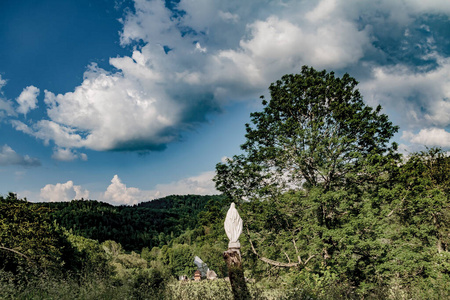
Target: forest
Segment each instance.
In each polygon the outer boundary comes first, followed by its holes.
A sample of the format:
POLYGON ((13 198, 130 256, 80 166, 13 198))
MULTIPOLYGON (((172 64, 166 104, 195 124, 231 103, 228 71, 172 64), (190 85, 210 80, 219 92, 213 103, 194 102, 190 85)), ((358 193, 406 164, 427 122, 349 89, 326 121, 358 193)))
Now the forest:
POLYGON ((320 71, 304 66, 299 74, 285 75, 269 87, 270 99, 262 97, 263 111, 251 113, 251 123, 246 125, 246 142, 241 145, 241 152, 216 165, 215 184, 221 195, 205 196, 191 195, 166 197, 132 206, 114 206, 97 201, 80 199, 69 202, 32 203, 11 193, 0 198, 0 298, 13 299, 211 299, 233 299, 223 255, 228 243, 223 224, 228 207, 234 202, 245 225, 240 239, 243 268, 251 299, 450 299, 450 154, 442 149, 430 148, 405 155, 400 154, 397 143, 391 141, 398 129, 382 111, 381 106, 373 108, 365 104, 357 88, 357 81, 348 74, 338 78, 333 72, 320 71), (200 257, 217 275, 217 280, 178 281, 182 274, 192 278, 196 268, 194 256, 200 257))
POLYGON ((37 205, 49 208, 52 212, 52 218, 63 227, 69 230, 74 234, 103 242, 107 240, 113 240, 121 244, 126 251, 140 251, 144 247, 152 248, 156 246, 161 247, 185 231, 196 228, 198 220, 196 216, 204 210, 209 201, 215 203, 220 200, 220 196, 204 196, 188 195, 186 196, 170 196, 152 201, 139 203, 135 206, 113 206, 109 204, 90 200, 77 200, 69 202, 41 203, 37 205))

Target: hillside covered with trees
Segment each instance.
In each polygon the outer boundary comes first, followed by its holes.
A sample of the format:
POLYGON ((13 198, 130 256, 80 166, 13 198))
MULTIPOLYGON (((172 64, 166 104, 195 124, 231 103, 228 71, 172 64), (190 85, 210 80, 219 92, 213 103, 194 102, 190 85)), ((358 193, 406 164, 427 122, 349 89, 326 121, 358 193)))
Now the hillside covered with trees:
POLYGON ((198 214, 204 210, 207 204, 214 205, 224 200, 222 196, 207 196, 187 195, 185 196, 171 196, 147 202, 143 202, 133 206, 114 206, 102 202, 87 200, 80 200, 68 202, 48 203, 40 203, 36 205, 48 208, 52 211, 51 218, 63 227, 69 230, 74 234, 103 242, 107 240, 113 240, 120 243, 127 251, 139 251, 144 247, 163 246, 184 232, 196 228, 199 221, 198 214))
POLYGON ((224 218, 231 202, 235 203, 244 223, 244 231, 240 239, 244 271, 253 299, 445 299, 450 297, 450 154, 440 149, 429 149, 402 157, 391 139, 399 128, 391 123, 380 107, 373 108, 366 105, 356 87, 358 82, 348 74, 338 78, 334 73, 303 67, 299 74, 286 75, 270 86, 270 100, 262 98, 263 110, 252 114, 251 124, 246 124, 246 142, 241 146, 242 152, 216 165, 216 186, 223 194, 219 196, 171 196, 133 206, 116 206, 89 200, 53 203, 32 203, 19 199, 13 194, 0 198, 0 297, 61 298, 71 295, 78 299, 163 299, 188 299, 201 297, 205 299, 228 299, 232 297, 227 281, 222 279, 228 275, 222 255, 228 243, 223 227, 224 218), (192 276, 195 269, 194 256, 199 256, 218 276, 220 280, 186 283, 176 281, 180 275, 192 276))

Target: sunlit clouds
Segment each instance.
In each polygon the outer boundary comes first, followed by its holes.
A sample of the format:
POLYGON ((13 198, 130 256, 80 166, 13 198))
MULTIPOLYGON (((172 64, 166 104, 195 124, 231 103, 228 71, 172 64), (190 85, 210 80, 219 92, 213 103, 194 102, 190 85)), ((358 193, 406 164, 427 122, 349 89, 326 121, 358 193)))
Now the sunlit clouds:
POLYGON ((37 96, 39 95, 40 91, 39 89, 33 86, 27 86, 22 92, 16 100, 19 105, 17 109, 17 112, 25 115, 31 110, 35 109, 37 106, 37 101, 38 103, 37 96))
MULTIPOLYGON (((392 3, 385 1, 363 5, 357 2, 323 0, 316 4, 289 2, 264 5, 253 2, 244 4, 232 3, 205 3, 197 1, 182 1, 172 10, 165 6, 163 1, 135 1, 135 10, 127 13, 121 21, 123 26, 119 41, 125 46, 141 43, 129 56, 109 58, 114 71, 107 71, 93 64, 85 72, 82 84, 69 93, 57 94, 45 90, 45 101, 48 119, 27 123, 15 123, 15 128, 48 142, 53 141, 59 149, 87 148, 100 151, 117 150, 162 150, 170 143, 179 139, 180 134, 204 120, 206 113, 218 111, 229 101, 258 96, 272 82, 284 74, 298 71, 303 64, 335 70, 350 68, 367 69, 369 76, 361 80, 367 99, 382 104, 393 111, 400 110, 406 114, 399 120, 409 127, 413 119, 416 126, 431 124, 444 127, 448 125, 448 60, 430 48, 427 54, 437 67, 426 70, 418 70, 403 64, 381 65, 372 57, 377 51, 379 56, 390 55, 377 45, 383 24, 391 24, 394 32, 401 29, 406 33, 422 13, 448 12, 448 3, 436 1, 424 5, 418 2, 392 3), (376 11, 383 12, 381 19, 375 19, 376 11), (421 112, 416 107, 426 105, 425 111, 421 112), (393 18, 392 11, 399 12, 399 17, 393 18)), ((17 99, 19 113, 25 114, 36 106, 39 89, 30 85, 17 99)), ((427 44, 433 43, 433 39, 427 38, 427 44)), ((56 151, 54 158, 62 157, 56 151)))
POLYGON ((102 200, 119 205, 123 204, 130 205, 136 204, 143 201, 147 201, 171 195, 183 195, 187 194, 206 195, 218 194, 218 191, 216 190, 212 179, 215 173, 213 172, 206 172, 196 176, 187 178, 174 182, 166 184, 158 184, 154 190, 144 190, 134 187, 127 187, 116 174, 111 181, 111 183, 101 198, 102 200))
POLYGON ((70 201, 74 199, 83 199, 81 198, 88 199, 89 197, 89 191, 82 189, 81 186, 76 185, 71 181, 67 181, 66 183, 48 184, 40 190, 40 197, 41 201, 56 202, 66 201, 70 201))

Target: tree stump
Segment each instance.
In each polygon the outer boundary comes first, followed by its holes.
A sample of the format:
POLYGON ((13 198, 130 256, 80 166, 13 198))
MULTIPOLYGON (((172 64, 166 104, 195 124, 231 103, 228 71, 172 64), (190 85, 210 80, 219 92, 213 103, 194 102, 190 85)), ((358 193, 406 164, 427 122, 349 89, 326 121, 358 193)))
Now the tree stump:
POLYGON ((228 269, 228 274, 230 282, 232 289, 234 300, 243 300, 252 299, 249 292, 245 281, 244 274, 241 261, 241 257, 239 249, 235 249, 231 248, 224 252, 223 256, 226 262, 228 269))

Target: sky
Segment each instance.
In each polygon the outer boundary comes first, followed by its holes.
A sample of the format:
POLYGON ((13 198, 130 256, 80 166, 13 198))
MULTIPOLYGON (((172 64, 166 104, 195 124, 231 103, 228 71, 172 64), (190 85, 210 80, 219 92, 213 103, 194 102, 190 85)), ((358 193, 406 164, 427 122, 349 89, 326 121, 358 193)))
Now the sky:
POLYGON ((383 111, 399 129, 393 140, 400 144, 400 151, 406 154, 432 147, 450 150, 450 0, 384 0, 370 1, 336 0, 307 1, 273 0, 218 1, 208 0, 90 0, 21 0, 0 0, 0 194, 15 193, 32 201, 69 201, 73 199, 93 199, 117 205, 130 205, 173 194, 217 194, 212 180, 216 163, 241 152, 239 147, 245 140, 245 124, 250 121, 250 112, 262 110, 259 96, 268 94, 268 86, 285 74, 298 73, 303 65, 335 72, 339 76, 348 73, 359 81, 358 87, 369 106, 382 105, 383 111))

